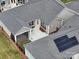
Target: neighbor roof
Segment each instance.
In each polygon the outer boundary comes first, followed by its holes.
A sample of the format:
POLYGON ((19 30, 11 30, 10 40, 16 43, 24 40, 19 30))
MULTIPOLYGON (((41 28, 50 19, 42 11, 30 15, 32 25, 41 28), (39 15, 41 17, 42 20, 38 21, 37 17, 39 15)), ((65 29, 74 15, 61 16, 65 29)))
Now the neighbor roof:
POLYGON ((72 1, 71 3, 66 4, 67 7, 79 13, 79 0, 74 0, 76 1, 72 1))
MULTIPOLYGON (((59 34, 57 33, 56 35, 52 34, 49 36, 33 42, 27 45, 25 45, 25 48, 32 54, 33 57, 35 57, 35 59, 65 59, 66 57, 70 57, 73 56, 74 54, 79 53, 79 44, 74 46, 68 49, 63 51, 63 52, 59 52, 59 51, 54 41, 56 39, 65 35, 67 35, 68 36, 68 38, 74 37, 73 36, 75 36, 77 40, 79 42, 79 35, 78 35, 79 29, 76 30, 73 30, 73 31, 66 31, 66 32, 63 31, 62 33, 59 33, 59 34), (58 35, 57 34, 58 34, 58 35)), ((63 48, 64 48, 64 47, 63 48)))
POLYGON ((0 13, 0 19, 10 31, 14 34, 16 34, 17 31, 24 26, 25 27, 30 27, 28 23, 36 19, 39 19, 40 17, 40 21, 41 20, 46 24, 50 24, 50 23, 56 16, 63 8, 63 7, 54 0, 41 0, 43 1, 39 1, 39 2, 27 5, 27 4, 20 6, 16 8, 14 8, 5 12, 0 13))

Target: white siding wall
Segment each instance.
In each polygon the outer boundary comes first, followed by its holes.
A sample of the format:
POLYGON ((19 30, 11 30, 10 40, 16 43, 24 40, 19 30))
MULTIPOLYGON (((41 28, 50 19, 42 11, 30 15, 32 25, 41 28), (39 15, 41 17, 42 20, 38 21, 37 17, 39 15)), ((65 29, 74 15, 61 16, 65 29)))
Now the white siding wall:
POLYGON ((2 22, 1 20, 0 22, 0 26, 3 27, 4 30, 10 37, 11 33, 8 29, 2 22))
POLYGON ((28 58, 29 59, 35 59, 26 48, 25 49, 25 54, 28 58))

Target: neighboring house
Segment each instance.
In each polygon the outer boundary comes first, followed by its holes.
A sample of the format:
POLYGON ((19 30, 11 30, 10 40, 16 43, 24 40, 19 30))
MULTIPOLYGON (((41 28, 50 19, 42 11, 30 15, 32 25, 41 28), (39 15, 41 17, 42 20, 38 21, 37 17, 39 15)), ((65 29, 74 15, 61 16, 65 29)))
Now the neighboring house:
POLYGON ((79 58, 77 58, 79 55, 75 55, 79 53, 79 28, 76 28, 74 29, 71 30, 71 29, 63 31, 61 31, 55 34, 56 35, 52 34, 46 37, 41 39, 28 44, 24 45, 25 49, 25 55, 30 59, 71 59, 71 58, 75 59, 76 58, 72 58, 76 56, 77 59, 79 59, 79 58))
POLYGON ((54 0, 39 0, 39 2, 37 2, 36 0, 35 0, 32 1, 31 0, 28 1, 31 1, 31 2, 29 2, 34 4, 29 4, 30 5, 25 4, 16 8, 14 8, 5 12, 1 13, 0 16, 1 14, 0 19, 0 26, 3 27, 3 28, 7 33, 10 37, 14 38, 14 39, 16 42, 24 37, 25 38, 29 39, 33 41, 38 40, 36 39, 40 39, 46 36, 48 36, 48 34, 53 32, 55 31, 63 25, 63 19, 61 17, 57 17, 57 14, 58 16, 60 12, 61 13, 64 8, 64 7, 59 4, 54 0), (34 1, 37 3, 33 3, 33 1, 34 1), (40 31, 41 33, 41 34, 39 33, 40 31))

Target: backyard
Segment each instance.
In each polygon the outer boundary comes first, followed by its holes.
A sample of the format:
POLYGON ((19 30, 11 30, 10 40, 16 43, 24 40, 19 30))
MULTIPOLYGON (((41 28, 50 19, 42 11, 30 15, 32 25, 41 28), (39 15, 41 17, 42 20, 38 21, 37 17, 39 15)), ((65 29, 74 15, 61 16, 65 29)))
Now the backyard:
POLYGON ((23 59, 23 58, 20 54, 12 44, 5 35, 1 32, 0 33, 0 59, 23 59))

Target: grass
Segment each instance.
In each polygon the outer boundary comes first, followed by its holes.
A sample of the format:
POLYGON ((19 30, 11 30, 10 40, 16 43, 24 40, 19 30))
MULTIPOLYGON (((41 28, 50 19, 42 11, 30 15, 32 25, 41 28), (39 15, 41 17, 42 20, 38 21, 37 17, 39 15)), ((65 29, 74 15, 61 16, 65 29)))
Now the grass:
POLYGON ((76 0, 60 0, 64 3, 68 3, 76 0))
POLYGON ((8 39, 9 38, 5 38, 7 37, 1 32, 0 33, 0 59, 23 59, 19 52, 17 51, 8 39))

